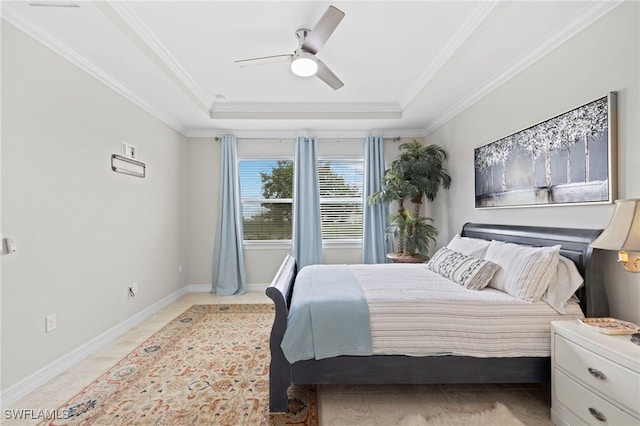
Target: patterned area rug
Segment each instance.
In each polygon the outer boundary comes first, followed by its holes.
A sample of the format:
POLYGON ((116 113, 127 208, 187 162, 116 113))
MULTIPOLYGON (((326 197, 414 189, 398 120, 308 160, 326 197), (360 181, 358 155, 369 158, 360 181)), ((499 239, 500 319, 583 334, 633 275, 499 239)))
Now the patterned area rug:
POLYGON ((316 391, 313 387, 297 387, 290 389, 290 408, 287 414, 268 415, 269 336, 274 316, 273 306, 265 304, 194 305, 155 334, 60 408, 59 412, 68 413, 68 418, 40 423, 46 425, 222 425, 230 426, 247 425, 318 425, 318 415, 316 391))

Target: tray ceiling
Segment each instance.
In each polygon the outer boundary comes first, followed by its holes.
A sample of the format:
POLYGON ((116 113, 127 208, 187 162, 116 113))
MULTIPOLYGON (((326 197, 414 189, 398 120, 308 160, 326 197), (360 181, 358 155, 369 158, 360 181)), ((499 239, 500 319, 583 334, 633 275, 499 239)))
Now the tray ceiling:
POLYGON ((375 132, 396 136, 426 135, 616 6, 619 2, 589 1, 345 1, 328 2, 308 1, 154 1, 48 2, 2 1, 2 17, 66 57, 186 136, 207 136, 226 131, 243 132, 247 135, 305 130, 345 136, 375 132), (344 18, 317 56, 346 84, 336 92, 316 77, 299 77, 291 73, 288 62, 240 68, 234 60, 292 53, 298 45, 294 32, 299 28, 312 28, 331 4, 346 13, 344 18))

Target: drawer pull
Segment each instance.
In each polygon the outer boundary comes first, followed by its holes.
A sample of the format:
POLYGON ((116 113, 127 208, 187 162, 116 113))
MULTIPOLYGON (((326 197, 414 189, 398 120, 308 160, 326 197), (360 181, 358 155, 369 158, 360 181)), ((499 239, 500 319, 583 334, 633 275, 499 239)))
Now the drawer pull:
POLYGON ((604 422, 606 422, 606 418, 604 414, 595 408, 589 407, 588 409, 590 414, 599 421, 604 422))
POLYGON ((589 373, 594 377, 600 380, 604 380, 606 379, 606 375, 602 372, 596 369, 589 367, 588 370, 589 373))

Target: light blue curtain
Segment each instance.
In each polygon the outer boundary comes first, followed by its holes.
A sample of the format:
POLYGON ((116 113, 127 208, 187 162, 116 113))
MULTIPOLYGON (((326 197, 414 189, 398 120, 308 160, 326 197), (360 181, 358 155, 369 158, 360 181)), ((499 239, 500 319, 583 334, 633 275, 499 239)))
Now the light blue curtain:
POLYGON ((246 285, 243 250, 242 213, 241 208, 237 160, 236 137, 229 135, 222 136, 221 156, 220 193, 219 197, 217 226, 214 250, 212 293, 223 295, 244 294, 246 285))
POLYGON ((296 141, 294 168, 293 215, 292 255, 296 258, 299 269, 307 265, 322 263, 322 236, 321 227, 317 157, 317 142, 315 138, 298 137, 296 141))
POLYGON ((391 242, 386 240, 385 236, 386 218, 388 214, 388 205, 383 204, 369 205, 368 200, 369 195, 380 190, 383 175, 385 171, 384 150, 383 137, 368 137, 365 143, 364 190, 363 232, 362 253, 362 262, 366 264, 383 263, 387 262, 386 255, 390 248, 391 242))

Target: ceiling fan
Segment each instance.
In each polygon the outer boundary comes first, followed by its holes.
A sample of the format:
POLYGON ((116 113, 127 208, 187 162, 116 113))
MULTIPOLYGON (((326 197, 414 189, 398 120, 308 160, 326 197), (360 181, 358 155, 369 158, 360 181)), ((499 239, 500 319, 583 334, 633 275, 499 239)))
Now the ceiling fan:
POLYGON ((301 28, 297 30, 295 34, 299 41, 299 45, 293 54, 279 55, 234 61, 240 66, 248 66, 268 64, 282 62, 290 62, 292 72, 297 75, 306 77, 315 75, 335 90, 340 89, 344 84, 316 55, 334 31, 346 14, 333 6, 329 6, 327 11, 323 15, 312 30, 301 28))

